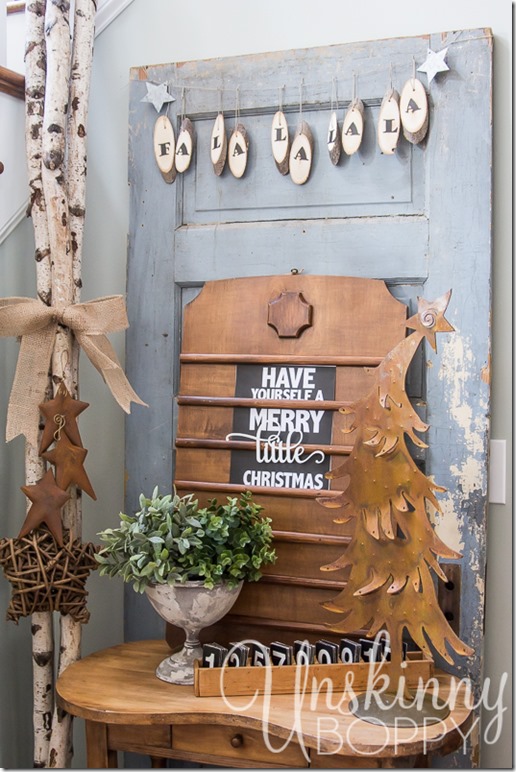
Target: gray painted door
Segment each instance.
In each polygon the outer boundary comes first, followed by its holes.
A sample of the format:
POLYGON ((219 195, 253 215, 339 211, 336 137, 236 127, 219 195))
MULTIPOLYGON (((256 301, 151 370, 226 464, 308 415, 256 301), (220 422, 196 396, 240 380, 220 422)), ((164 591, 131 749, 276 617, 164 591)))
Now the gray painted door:
MULTIPOLYGON (((130 382, 150 407, 134 407, 126 426, 127 511, 135 511, 140 491, 169 490, 173 475, 173 442, 182 308, 206 281, 228 277, 285 274, 295 270, 316 274, 359 276, 384 279, 393 293, 415 312, 418 294, 432 300, 451 288, 453 292, 447 315, 456 332, 439 336, 437 354, 427 348, 412 375, 411 395, 431 426, 427 435, 426 472, 447 490, 441 496, 442 515, 435 522, 443 541, 461 552, 460 636, 475 649, 475 657, 457 666, 480 684, 482 658, 489 409, 491 219, 491 79, 492 41, 489 30, 465 30, 459 32, 133 69, 131 74, 130 149, 131 230, 129 239, 127 369, 130 382), (422 64, 429 48, 437 52, 448 45, 448 72, 438 74, 431 84, 420 74, 429 96, 430 121, 427 139, 415 146, 401 138, 396 155, 381 155, 376 142, 376 126, 382 98, 392 81, 398 91, 413 74, 413 63, 422 64), (162 179, 153 154, 153 128, 158 114, 149 102, 142 101, 149 84, 167 83, 176 100, 167 109, 177 133, 182 105, 195 126, 196 146, 191 168, 169 185, 162 179), (270 129, 280 98, 292 133, 301 117, 309 123, 314 137, 314 156, 310 179, 303 186, 278 173, 271 154, 270 129), (229 134, 234 126, 238 88, 240 117, 250 137, 249 161, 244 177, 236 180, 227 169, 216 177, 210 161, 210 136, 214 119, 222 106, 229 134), (361 150, 333 167, 327 154, 326 139, 334 84, 339 95, 339 124, 355 90, 365 105, 365 130, 361 150)), ((128 639, 162 637, 164 628, 145 600, 128 589, 126 601, 126 635, 128 639)), ((454 764, 469 766, 472 762, 455 755, 454 764)))

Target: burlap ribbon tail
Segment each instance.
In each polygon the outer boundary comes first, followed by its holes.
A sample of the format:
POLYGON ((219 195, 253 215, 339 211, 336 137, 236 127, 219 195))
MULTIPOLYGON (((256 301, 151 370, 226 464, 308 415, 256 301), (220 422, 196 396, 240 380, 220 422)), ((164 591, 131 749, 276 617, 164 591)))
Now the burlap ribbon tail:
POLYGON ((57 328, 60 324, 72 330, 80 346, 107 384, 116 400, 125 412, 129 413, 131 402, 146 405, 133 390, 106 335, 110 332, 120 331, 129 327, 123 297, 118 295, 104 297, 83 303, 73 304, 64 308, 46 306, 39 299, 14 297, 0 299, 0 337, 19 336, 21 341, 17 365, 8 407, 6 430, 6 441, 11 440, 22 433, 31 445, 37 446, 39 418, 39 404, 44 400, 57 328))

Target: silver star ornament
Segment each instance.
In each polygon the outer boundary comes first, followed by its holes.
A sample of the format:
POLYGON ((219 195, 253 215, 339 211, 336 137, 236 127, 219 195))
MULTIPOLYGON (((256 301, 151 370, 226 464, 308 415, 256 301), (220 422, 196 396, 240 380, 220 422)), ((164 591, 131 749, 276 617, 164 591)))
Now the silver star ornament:
POLYGON ((162 83, 158 85, 150 83, 146 83, 147 89, 147 94, 139 101, 144 102, 148 102, 152 104, 158 113, 162 108, 163 104, 175 101, 175 98, 169 94, 166 83, 162 83))
POLYGON ((448 50, 448 47, 436 53, 428 48, 426 61, 418 68, 418 72, 423 72, 427 74, 429 85, 437 73, 449 70, 448 66, 444 60, 448 50))

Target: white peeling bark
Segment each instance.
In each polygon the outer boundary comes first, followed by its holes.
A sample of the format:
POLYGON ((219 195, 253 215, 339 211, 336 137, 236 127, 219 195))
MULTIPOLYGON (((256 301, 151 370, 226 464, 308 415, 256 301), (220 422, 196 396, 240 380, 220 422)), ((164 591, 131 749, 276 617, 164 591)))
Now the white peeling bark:
POLYGON ((93 52, 96 6, 95 0, 75 0, 73 45, 70 78, 70 100, 67 130, 67 151, 66 172, 72 257, 73 293, 73 302, 79 302, 82 284, 81 267, 85 212, 87 166, 87 121, 93 52))
POLYGON ((25 80, 26 99, 25 106, 25 122, 28 180, 30 191, 30 200, 27 214, 32 218, 34 230, 37 289, 38 297, 48 306, 51 302, 51 277, 50 250, 46 210, 43 190, 41 164, 43 123, 46 71, 46 54, 44 36, 44 27, 46 0, 27 2, 25 16, 26 24, 25 69, 26 73, 25 80))
POLYGON ((34 612, 31 619, 33 670, 33 695, 34 705, 33 709, 34 731, 34 768, 46 767, 51 733, 54 696, 53 661, 53 622, 51 612, 34 612))
MULTIPOLYGON (((28 180, 31 193, 28 213, 33 221, 35 248, 37 296, 48 306, 51 302, 51 269, 49 236, 42 178, 42 141, 46 72, 46 56, 44 30, 46 0, 27 3, 26 14, 25 82, 26 86, 25 119, 28 180)), ((54 703, 54 669, 53 614, 49 611, 33 613, 31 621, 33 668, 33 729, 34 733, 33 764, 35 768, 45 767, 48 758, 54 703)), ((42 478, 46 470, 46 464, 38 454, 38 449, 26 442, 25 449, 25 484, 31 486, 42 478)), ((46 394, 52 394, 50 379, 46 394)))

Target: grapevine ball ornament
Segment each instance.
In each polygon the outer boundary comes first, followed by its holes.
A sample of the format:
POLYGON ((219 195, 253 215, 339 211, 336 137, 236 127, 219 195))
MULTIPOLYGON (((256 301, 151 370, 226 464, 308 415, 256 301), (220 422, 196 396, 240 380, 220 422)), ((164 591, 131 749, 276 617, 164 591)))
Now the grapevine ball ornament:
POLYGON ((71 531, 64 529, 61 545, 48 528, 43 526, 28 535, 14 539, 0 539, 0 564, 6 578, 11 583, 12 593, 6 616, 7 620, 17 623, 21 617, 29 616, 35 612, 52 611, 70 615, 75 622, 86 623, 90 615, 86 607, 87 592, 84 587, 89 574, 98 567, 94 557, 97 549, 92 543, 83 544, 79 539, 74 539, 71 531))

